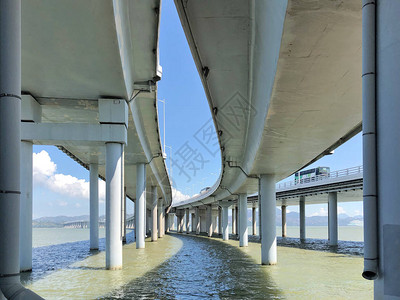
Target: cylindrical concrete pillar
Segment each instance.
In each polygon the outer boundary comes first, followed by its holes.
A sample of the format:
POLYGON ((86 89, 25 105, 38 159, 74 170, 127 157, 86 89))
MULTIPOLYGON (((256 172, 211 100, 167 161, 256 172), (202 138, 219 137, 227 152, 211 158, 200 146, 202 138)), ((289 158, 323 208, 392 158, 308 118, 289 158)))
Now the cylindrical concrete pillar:
POLYGON ((163 214, 162 199, 159 199, 158 204, 158 219, 157 217, 158 223, 158 237, 161 238, 162 238, 163 235, 162 232, 163 231, 162 226, 163 214))
POLYGON ((248 246, 248 236, 247 215, 247 194, 239 194, 238 205, 239 203, 239 216, 240 214, 239 221, 239 227, 240 225, 239 232, 239 245, 240 247, 244 247, 248 246))
POLYGON ((300 240, 301 242, 305 242, 306 238, 306 232, 305 213, 305 198, 304 196, 300 196, 299 207, 300 205, 300 240))
POLYGON ((162 227, 161 237, 164 237, 165 233, 165 212, 164 201, 161 206, 162 207, 162 211, 161 218, 162 216, 161 229, 162 227))
POLYGON ((90 250, 99 250, 99 213, 98 182, 98 178, 99 174, 98 169, 98 164, 92 163, 89 168, 90 170, 90 250))
POLYGON ((33 181, 33 163, 32 159, 33 145, 30 141, 22 141, 21 144, 21 181, 20 228, 20 268, 21 272, 32 270, 32 203, 33 181))
POLYGON ((186 233, 189 234, 190 232, 190 217, 189 208, 187 208, 186 211, 186 233))
POLYGON ((235 226, 235 234, 238 235, 239 233, 239 223, 240 221, 238 216, 239 214, 238 215, 239 208, 237 205, 235 208, 235 221, 236 219, 235 226))
POLYGON ((157 192, 157 186, 152 186, 152 231, 151 240, 153 241, 157 241, 158 234, 157 223, 158 216, 157 215, 157 192))
POLYGON ((213 233, 213 229, 212 212, 212 207, 211 205, 207 205, 207 229, 208 237, 211 237, 213 233))
MULTIPOLYGON (((400 1, 382 1, 376 1, 376 70, 376 96, 377 178, 377 200, 371 197, 364 200, 364 205, 375 200, 377 204, 378 224, 378 246, 379 268, 378 277, 375 281, 375 299, 400 299, 400 262, 399 258, 400 244, 400 185, 398 181, 398 172, 400 168, 400 159, 399 155, 400 145, 400 128, 399 124, 400 116, 400 87, 398 79, 400 78, 400 24, 399 20, 400 10, 400 1)), ((364 209, 364 219, 367 214, 371 214, 365 221, 372 221, 372 207, 369 203, 369 209, 364 209)), ((377 241, 371 227, 371 231, 365 233, 371 243, 377 241)), ((369 251, 368 260, 374 260, 374 251, 369 251)), ((367 197, 366 190, 363 197, 367 197)), ((363 131, 364 135, 369 134, 363 131)))
POLYGON ((218 234, 221 234, 222 236, 222 209, 220 206, 218 209, 218 234))
MULTIPOLYGON (((20 220, 20 148, 21 138, 20 133, 21 111, 21 0, 0 0, 0 192, 0 275, 0 295, 2 295, 1 290, 4 284, 11 283, 19 284, 20 262, 19 242, 20 220)), ((8 297, 11 295, 4 295, 8 297)))
POLYGON ((235 208, 233 205, 232 210, 232 214, 231 218, 232 224, 232 230, 231 230, 233 235, 236 234, 236 219, 235 208))
POLYGON ((253 206, 252 209, 252 235, 256 235, 257 233, 257 229, 256 231, 257 227, 256 214, 256 207, 253 206))
POLYGON ((122 151, 123 145, 116 143, 107 143, 106 146, 106 269, 114 270, 122 268, 122 243, 121 220, 121 214, 122 170, 121 172, 122 164, 122 151))
POLYGON ((144 211, 145 213, 146 193, 146 164, 137 164, 136 167, 137 171, 136 192, 135 215, 136 247, 137 249, 141 248, 145 248, 145 218, 144 211))
POLYGON ((281 208, 282 227, 282 237, 286 237, 287 233, 286 216, 286 206, 284 205, 282 205, 281 208))
POLYGON ((222 209, 222 230, 223 240, 229 240, 229 232, 228 221, 228 217, 229 207, 227 206, 223 206, 222 209))
POLYGON ((122 153, 121 174, 122 180, 121 189, 121 203, 122 207, 121 216, 121 224, 122 236, 122 240, 123 244, 126 244, 126 196, 125 177, 125 150, 124 152, 125 147, 123 147, 122 153))
POLYGON ((199 209, 197 206, 195 209, 195 215, 196 223, 195 227, 196 235, 199 235, 200 233, 200 214, 199 209))
POLYGON ((179 217, 180 231, 178 232, 183 233, 184 229, 184 211, 182 210, 181 209, 179 217))
POLYGON ((276 205, 275 184, 275 180, 274 175, 260 175, 260 191, 259 200, 261 204, 261 227, 261 263, 264 265, 272 265, 277 263, 276 229, 276 205))
POLYGON ((331 192, 329 193, 328 194, 328 217, 329 215, 328 222, 329 222, 328 227, 329 241, 329 245, 336 246, 338 243, 338 225, 337 204, 337 193, 335 192, 331 192))

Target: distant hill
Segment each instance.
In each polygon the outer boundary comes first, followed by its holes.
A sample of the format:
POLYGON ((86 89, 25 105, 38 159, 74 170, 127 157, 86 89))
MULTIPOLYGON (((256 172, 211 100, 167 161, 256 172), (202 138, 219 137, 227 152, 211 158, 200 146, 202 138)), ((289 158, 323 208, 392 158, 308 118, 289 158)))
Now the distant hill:
MULTIPOLYGON (((363 222, 363 216, 357 216, 351 217, 345 214, 338 214, 338 226, 362 226, 363 222)), ((306 217, 306 226, 328 226, 328 216, 313 216, 311 217, 306 217)), ((286 218, 287 226, 300 226, 300 217, 298 212, 290 212, 286 214, 286 218)), ((276 210, 276 225, 281 227, 281 211, 278 207, 276 210)), ((252 211, 248 209, 248 226, 252 225, 252 211)), ((229 224, 231 224, 231 216, 229 216, 229 224)), ((258 223, 258 213, 256 217, 258 223)))
MULTIPOLYGON (((33 227, 38 228, 52 228, 63 227, 64 222, 83 221, 89 221, 90 217, 89 215, 81 215, 79 216, 64 216, 44 217, 38 218, 33 220, 32 223, 33 227)), ((105 221, 105 216, 103 215, 99 217, 99 221, 105 221)), ((131 217, 133 215, 131 214, 127 214, 127 218, 131 217)))

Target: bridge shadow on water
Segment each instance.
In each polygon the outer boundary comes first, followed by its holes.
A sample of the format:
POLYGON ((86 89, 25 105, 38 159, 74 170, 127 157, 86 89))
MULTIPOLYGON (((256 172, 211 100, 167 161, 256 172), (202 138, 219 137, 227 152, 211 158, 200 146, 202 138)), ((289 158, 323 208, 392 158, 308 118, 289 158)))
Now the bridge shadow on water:
MULTIPOLYGON (((64 269, 73 268, 70 265, 76 262, 84 259, 92 255, 95 255, 102 251, 105 251, 105 238, 101 238, 99 241, 99 250, 90 250, 90 244, 89 240, 74 242, 53 245, 41 247, 33 248, 32 259, 32 272, 25 272, 21 273, 21 283, 24 284, 38 280, 60 269, 64 269)), ((134 242, 134 231, 130 231, 126 236, 127 244, 134 242)))
POLYGON ((173 236, 181 240, 183 245, 179 252, 163 263, 143 276, 130 282, 119 289, 112 292, 102 299, 225 299, 280 299, 284 298, 281 292, 265 271, 248 256, 240 250, 230 245, 216 240, 180 234, 173 234, 173 236))

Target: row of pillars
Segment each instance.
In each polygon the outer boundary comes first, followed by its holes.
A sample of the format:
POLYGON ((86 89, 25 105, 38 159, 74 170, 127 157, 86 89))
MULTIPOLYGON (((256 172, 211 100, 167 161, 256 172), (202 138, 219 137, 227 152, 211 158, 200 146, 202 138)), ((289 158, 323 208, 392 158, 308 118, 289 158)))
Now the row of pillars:
MULTIPOLYGON (((248 246, 247 206, 247 194, 240 194, 237 207, 232 207, 232 234, 237 234, 239 237, 239 246, 244 247, 248 246)), ((269 224, 261 227, 259 232, 264 232, 264 236, 260 234, 262 243, 262 258, 263 264, 271 264, 276 263, 276 232, 275 218, 273 223, 269 219, 259 223, 269 224), (267 243, 262 241, 263 237, 266 237, 267 243)), ((178 232, 182 232, 190 233, 190 231, 200 234, 200 224, 201 217, 199 213, 199 208, 195 208, 195 214, 190 214, 189 208, 177 211, 178 232), (190 230, 190 216, 192 216, 192 230, 190 230)), ((337 220, 337 192, 332 192, 328 194, 328 217, 329 245, 337 245, 338 239, 337 220)), ((220 203, 220 207, 218 210, 218 233, 222 235, 222 240, 229 240, 228 217, 228 210, 231 204, 227 203, 220 203)), ((300 205, 300 239, 303 243, 306 239, 305 208, 305 197, 301 196, 299 201, 300 205)), ((209 237, 212 237, 214 227, 212 213, 212 204, 206 206, 206 231, 209 237)), ((252 206, 252 234, 257 235, 256 207, 252 206)), ((286 237, 286 206, 282 206, 282 237, 286 237)), ((265 194, 268 188, 274 188, 272 184, 268 185, 268 178, 263 181, 266 185, 261 189, 265 194)), ((267 217, 272 218, 272 212, 275 216, 275 206, 271 207, 267 217)), ((262 208, 262 195, 260 195, 260 205, 262 208)), ((276 202, 274 198, 269 202, 276 202)))
MULTIPOLYGON (((337 203, 337 192, 329 192, 328 195, 328 235, 329 245, 334 246, 338 245, 338 226, 337 203)), ((303 242, 306 240, 306 224, 305 219, 306 221, 305 208, 305 196, 300 196, 299 206, 300 216, 300 241, 303 242)), ((287 237, 286 216, 286 206, 282 204, 281 208, 282 224, 282 237, 287 237)))
MULTIPOLYGON (((106 150, 106 269, 118 269, 122 268, 122 245, 126 240, 126 193, 124 187, 123 176, 123 149, 124 145, 117 143, 106 143, 106 150)), ((21 144, 21 159, 24 163, 21 166, 21 192, 20 225, 15 227, 20 229, 19 238, 20 248, 19 259, 20 271, 30 271, 32 268, 32 185, 32 143, 23 141, 21 144)), ((136 248, 145 248, 145 236, 146 168, 146 164, 137 164, 137 187, 135 213, 136 248)), ((90 164, 90 250, 97 250, 99 247, 99 206, 98 181, 99 173, 97 164, 90 164)), ((157 240, 157 231, 158 237, 162 237, 164 232, 164 212, 163 201, 157 197, 157 187, 153 186, 151 191, 153 207, 153 213, 156 217, 153 216, 152 234, 152 241, 157 240)))

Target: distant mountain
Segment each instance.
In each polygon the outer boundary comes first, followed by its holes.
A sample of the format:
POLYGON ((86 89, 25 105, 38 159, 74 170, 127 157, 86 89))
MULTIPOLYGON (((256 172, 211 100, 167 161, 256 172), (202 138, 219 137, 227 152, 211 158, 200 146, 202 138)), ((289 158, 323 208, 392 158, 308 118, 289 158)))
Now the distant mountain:
MULTIPOLYGON (((338 214, 338 226, 362 226, 363 222, 363 217, 359 215, 357 216, 351 217, 346 214, 338 214)), ((328 216, 313 216, 311 217, 306 217, 306 226, 328 226, 328 216)), ((286 218, 287 226, 300 226, 300 214, 297 212, 290 212, 286 214, 286 218)), ((278 207, 276 210, 276 225, 281 227, 281 211, 278 207)), ((248 226, 251 226, 252 222, 252 211, 248 210, 247 218, 248 220, 248 226)), ((231 216, 229 216, 229 224, 231 224, 231 216)), ((258 223, 258 212, 256 216, 258 223)))

